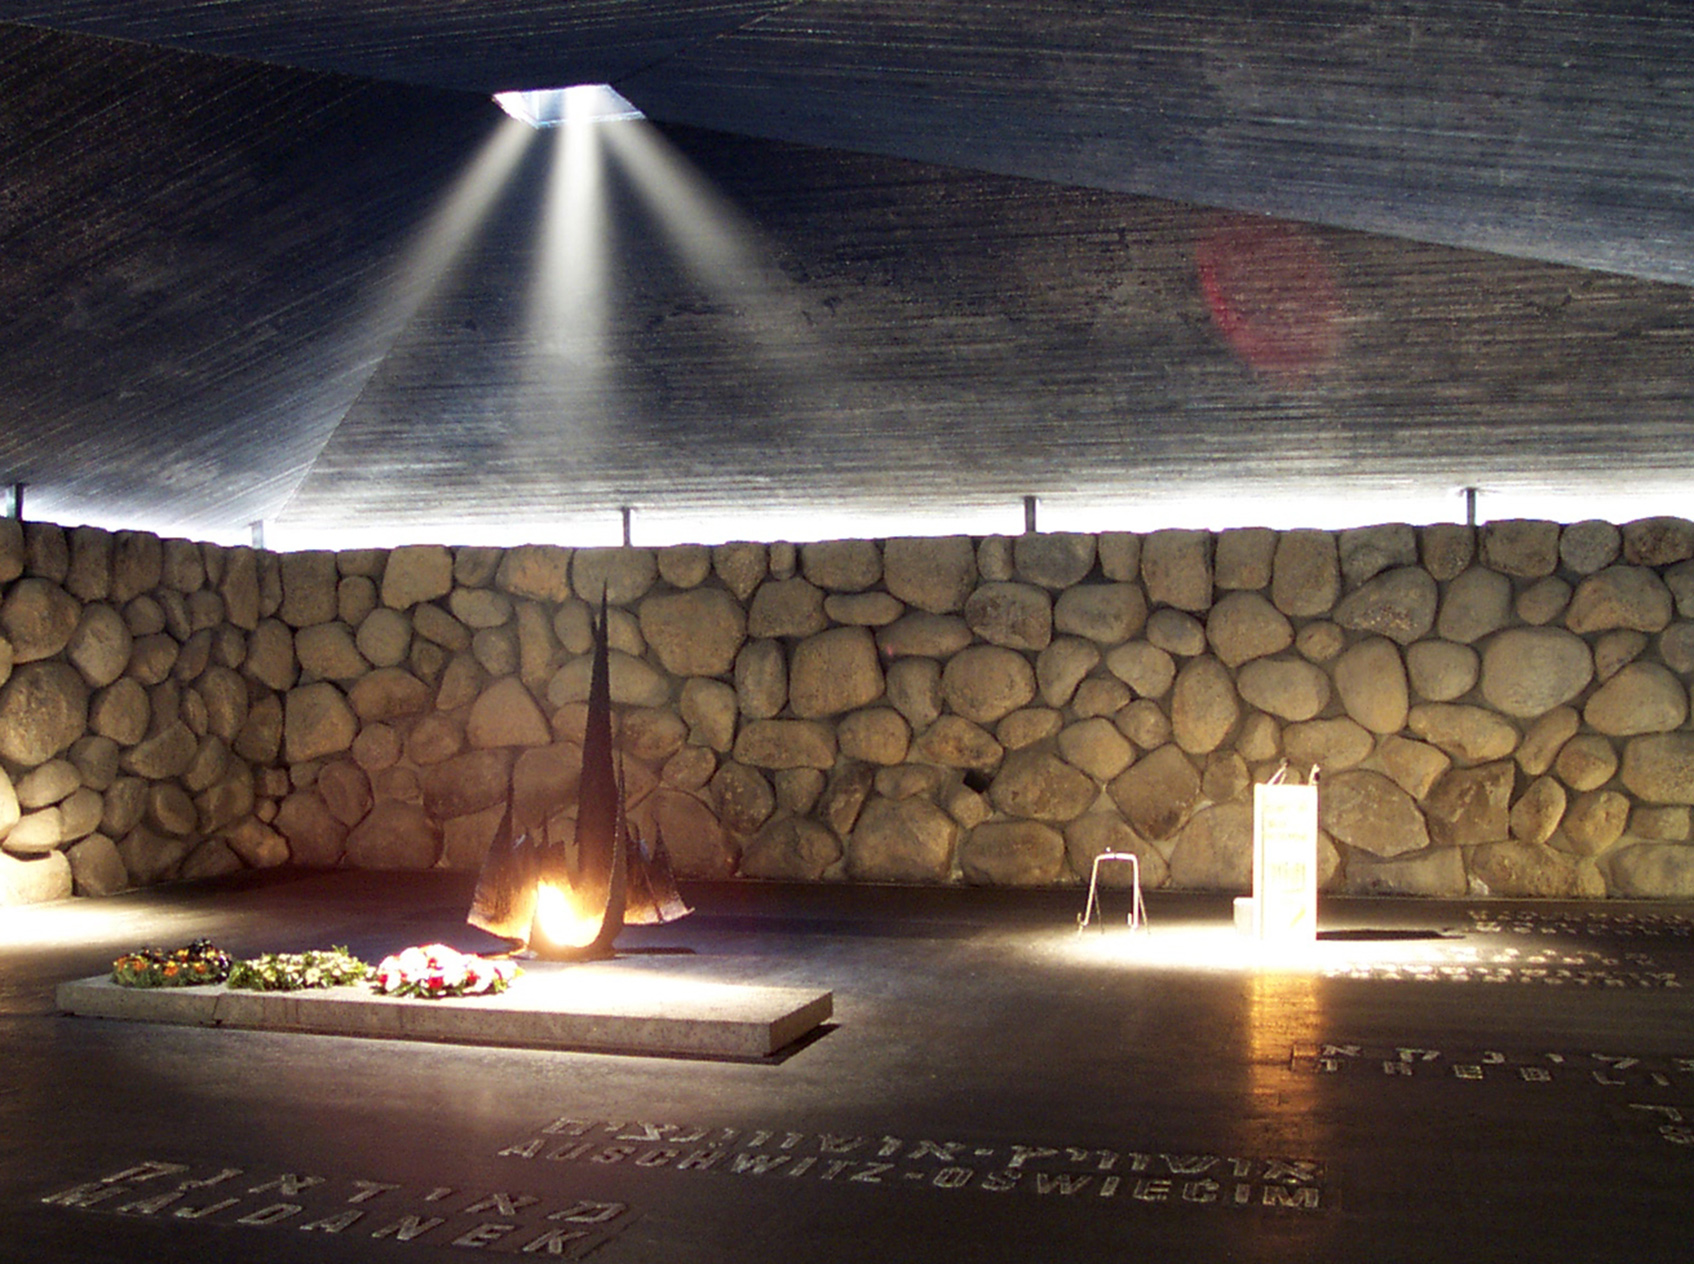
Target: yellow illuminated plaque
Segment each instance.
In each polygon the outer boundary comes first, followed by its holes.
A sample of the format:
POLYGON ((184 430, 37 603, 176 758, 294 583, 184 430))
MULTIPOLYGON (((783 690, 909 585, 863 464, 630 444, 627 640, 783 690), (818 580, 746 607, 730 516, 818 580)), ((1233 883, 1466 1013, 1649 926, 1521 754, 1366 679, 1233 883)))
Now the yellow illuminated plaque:
POLYGON ((1315 939, 1317 914, 1317 785, 1262 784, 1255 787, 1254 814, 1253 931, 1261 940, 1308 941, 1315 939))

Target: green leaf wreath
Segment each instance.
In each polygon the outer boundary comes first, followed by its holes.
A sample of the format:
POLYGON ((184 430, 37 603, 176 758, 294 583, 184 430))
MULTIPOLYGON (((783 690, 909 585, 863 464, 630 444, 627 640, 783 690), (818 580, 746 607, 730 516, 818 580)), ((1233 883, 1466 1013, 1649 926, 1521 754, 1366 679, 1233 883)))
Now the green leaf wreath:
POLYGON ((364 980, 371 970, 366 963, 351 955, 345 947, 336 946, 328 950, 313 950, 290 954, 265 954, 255 958, 236 962, 230 969, 227 984, 229 988, 264 991, 286 991, 347 985, 364 980))

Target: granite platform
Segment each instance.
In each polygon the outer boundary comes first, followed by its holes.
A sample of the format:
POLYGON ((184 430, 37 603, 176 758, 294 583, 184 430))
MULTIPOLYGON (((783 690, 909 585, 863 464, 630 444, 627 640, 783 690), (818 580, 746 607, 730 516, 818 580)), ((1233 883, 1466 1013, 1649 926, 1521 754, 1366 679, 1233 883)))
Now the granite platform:
POLYGON ((377 994, 364 984, 280 992, 233 989, 220 985, 162 988, 126 988, 103 975, 62 983, 55 993, 60 1010, 71 1015, 156 1023, 523 1048, 604 1051, 702 1058, 763 1059, 813 1032, 833 1015, 830 991, 728 984, 621 969, 613 963, 530 965, 500 994, 429 999, 377 994))

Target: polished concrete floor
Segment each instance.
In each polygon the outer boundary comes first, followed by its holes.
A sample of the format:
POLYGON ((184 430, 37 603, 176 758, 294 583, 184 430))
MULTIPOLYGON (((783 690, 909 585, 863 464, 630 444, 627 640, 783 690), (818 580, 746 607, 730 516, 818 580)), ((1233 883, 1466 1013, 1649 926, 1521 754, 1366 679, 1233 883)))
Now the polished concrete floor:
POLYGON ((835 1020, 799 1046, 759 1062, 686 1060, 160 1026, 60 1016, 52 999, 58 982, 102 972, 121 949, 210 935, 236 955, 343 944, 367 958, 437 937, 471 950, 491 945, 461 923, 469 889, 462 875, 278 874, 0 914, 0 1258, 9 1261, 395 1261, 462 1258, 465 1251, 604 1261, 1306 1261, 1687 1260, 1694 1203, 1694 909, 1659 905, 1326 902, 1319 944, 1277 962, 1248 961, 1223 898, 1155 897, 1146 934, 1128 932, 1117 895, 1106 931, 1076 931, 1082 893, 717 886, 688 888, 696 916, 619 939, 628 971, 833 989, 835 1020))

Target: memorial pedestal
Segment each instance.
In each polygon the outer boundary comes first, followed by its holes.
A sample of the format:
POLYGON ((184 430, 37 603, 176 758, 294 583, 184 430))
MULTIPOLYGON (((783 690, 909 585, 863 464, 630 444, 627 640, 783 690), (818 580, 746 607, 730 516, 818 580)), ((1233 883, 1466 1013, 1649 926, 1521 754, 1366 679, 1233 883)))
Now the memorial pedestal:
POLYGON ((727 984, 621 968, 611 962, 593 965, 531 966, 503 994, 430 999, 378 995, 364 985, 282 992, 235 991, 221 985, 142 989, 118 986, 105 975, 61 984, 56 993, 60 1009, 72 1015, 187 1025, 485 1045, 717 1058, 764 1058, 809 1034, 833 1015, 832 992, 727 984))
POLYGON ((1235 900, 1234 913, 1237 929, 1261 941, 1282 943, 1315 941, 1317 926, 1317 787, 1315 773, 1311 785, 1291 784, 1277 780, 1255 787, 1254 818, 1253 896, 1235 900))

